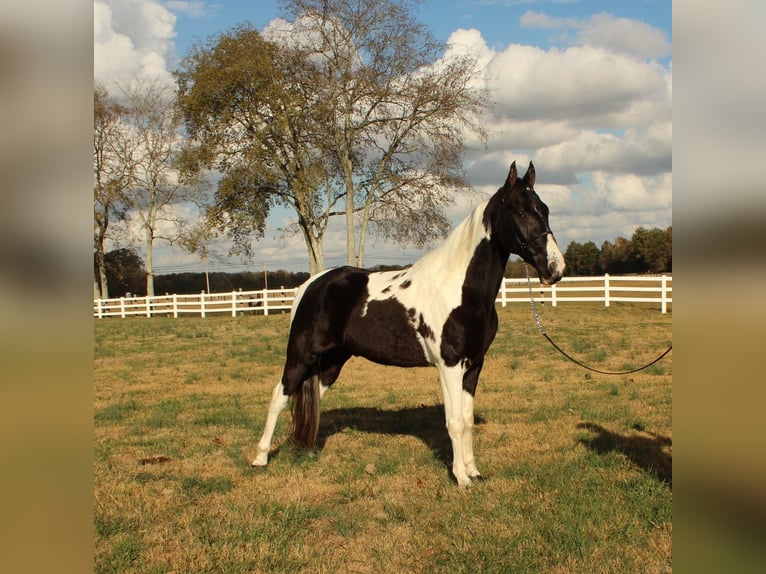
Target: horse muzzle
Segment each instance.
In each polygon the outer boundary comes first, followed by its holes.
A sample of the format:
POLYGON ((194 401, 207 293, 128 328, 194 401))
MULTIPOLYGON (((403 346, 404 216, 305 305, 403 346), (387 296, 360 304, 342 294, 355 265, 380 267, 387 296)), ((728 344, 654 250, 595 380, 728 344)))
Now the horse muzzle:
POLYGON ((547 276, 540 275, 540 280, 543 285, 548 286, 552 285, 560 281, 563 276, 563 272, 556 271, 551 273, 547 276))

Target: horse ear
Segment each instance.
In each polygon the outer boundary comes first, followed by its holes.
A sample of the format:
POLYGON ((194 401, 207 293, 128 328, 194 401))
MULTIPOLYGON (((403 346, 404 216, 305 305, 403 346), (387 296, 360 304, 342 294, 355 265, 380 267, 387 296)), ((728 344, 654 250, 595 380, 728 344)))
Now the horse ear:
POLYGON ((509 173, 505 182, 504 187, 512 188, 515 184, 517 179, 517 172, 516 163, 515 161, 511 164, 509 173))
POLYGON ((524 177, 529 187, 534 187, 535 179, 535 169, 533 164, 530 160, 529 166, 527 172, 524 177))

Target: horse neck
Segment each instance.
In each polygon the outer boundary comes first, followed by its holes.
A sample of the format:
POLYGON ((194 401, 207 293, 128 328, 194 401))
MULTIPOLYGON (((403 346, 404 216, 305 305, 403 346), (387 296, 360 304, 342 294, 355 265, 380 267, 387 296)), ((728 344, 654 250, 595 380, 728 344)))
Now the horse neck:
POLYGON ((466 265, 465 279, 463 286, 463 293, 470 292, 472 297, 483 301, 489 305, 494 305, 503 279, 510 252, 503 248, 493 233, 492 228, 496 220, 495 214, 498 208, 496 197, 494 197, 477 207, 472 217, 473 224, 481 230, 481 239, 476 241, 470 261, 466 265))
POLYGON ((413 266, 413 271, 421 270, 427 275, 438 276, 445 285, 452 283, 467 288, 480 297, 495 301, 504 272, 509 253, 504 253, 497 242, 493 239, 485 221, 485 211, 489 204, 488 200, 481 203, 454 229, 443 243, 433 251, 422 258, 413 266))
POLYGON ((445 275, 453 275, 462 274, 469 264, 476 247, 481 240, 488 235, 482 223, 481 218, 486 201, 481 204, 452 230, 445 240, 437 248, 425 255, 413 265, 413 269, 419 268, 424 269, 441 269, 445 275))

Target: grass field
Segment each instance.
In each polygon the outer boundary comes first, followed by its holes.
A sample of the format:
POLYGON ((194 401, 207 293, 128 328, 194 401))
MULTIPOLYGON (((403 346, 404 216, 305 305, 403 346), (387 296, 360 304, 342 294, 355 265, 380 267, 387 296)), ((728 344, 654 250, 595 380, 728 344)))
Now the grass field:
MULTIPOLYGON (((528 306, 514 305, 500 310, 500 331, 487 357, 477 393, 475 443, 478 465, 487 480, 468 489, 457 488, 449 472, 451 458, 436 370, 383 367, 352 358, 323 402, 319 447, 310 455, 286 445, 290 412, 283 413, 275 435, 275 451, 266 470, 250 468, 272 388, 280 374, 289 321, 288 315, 163 319, 95 320, 94 454, 95 562, 97 572, 185 573, 190 572, 347 572, 648 573, 672 571, 672 355, 640 374, 612 377, 588 373, 560 356, 536 331, 528 306)), ((605 370, 626 370, 650 361, 672 342, 672 315, 644 305, 569 304, 539 309, 549 335, 579 359, 605 370)))

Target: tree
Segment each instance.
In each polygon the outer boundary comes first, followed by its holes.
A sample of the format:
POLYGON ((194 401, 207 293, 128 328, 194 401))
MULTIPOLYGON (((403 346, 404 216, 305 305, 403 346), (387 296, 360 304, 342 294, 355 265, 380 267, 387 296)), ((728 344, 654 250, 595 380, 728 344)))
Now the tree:
POLYGON ((210 40, 207 45, 196 45, 183 60, 176 74, 180 104, 188 132, 197 142, 196 151, 188 157, 200 169, 204 167, 218 169, 223 175, 207 214, 209 225, 227 233, 235 242, 235 251, 249 255, 251 236, 263 236, 266 218, 273 205, 286 205, 297 215, 297 225, 306 243, 311 273, 324 269, 322 238, 339 197, 331 183, 329 154, 325 148, 326 130, 322 120, 322 103, 313 91, 315 70, 300 54, 268 42, 248 24, 243 24, 210 40))
POLYGON ((363 266, 365 242, 370 223, 379 235, 399 243, 421 245, 446 233, 450 225, 444 215, 444 208, 451 200, 450 190, 467 187, 462 164, 465 134, 472 132, 483 140, 487 135, 477 120, 488 107, 486 93, 475 87, 477 61, 468 54, 439 58, 445 49, 411 14, 412 1, 404 0, 286 0, 286 12, 294 18, 292 36, 302 38, 297 43, 319 70, 317 93, 328 107, 330 150, 334 153, 344 194, 347 243, 347 263, 363 266))
POLYGON ((143 295, 145 291, 145 270, 142 258, 131 248, 120 248, 106 253, 104 258, 107 278, 111 290, 115 296, 123 296, 128 293, 143 295))
POLYGON ((582 246, 581 257, 581 269, 580 274, 588 276, 601 274, 603 271, 600 264, 600 251, 593 241, 588 241, 582 246))
POLYGON ((606 273, 614 274, 618 274, 635 272, 635 266, 632 260, 631 251, 631 242, 623 237, 617 237, 613 243, 606 241, 602 244, 600 259, 602 271, 606 273))
POLYGON ((155 81, 135 82, 122 90, 126 107, 120 132, 122 163, 130 166, 128 173, 129 181, 124 194, 125 205, 131 216, 137 218, 142 231, 145 251, 146 291, 149 296, 154 295, 153 271, 153 248, 155 240, 164 239, 172 243, 181 241, 186 222, 175 207, 184 202, 198 202, 204 188, 201 171, 188 168, 188 152, 180 132, 182 121, 175 104, 174 93, 168 88, 155 81))
POLYGON ((669 270, 672 264, 672 228, 662 230, 658 228, 648 229, 639 226, 634 232, 631 241, 631 249, 633 258, 641 272, 660 273, 669 270))
POLYGON ((312 274, 324 268, 322 241, 331 216, 346 215, 348 262, 362 265, 366 233, 371 225, 379 235, 399 242, 420 245, 447 232, 448 224, 443 212, 452 189, 466 186, 461 160, 464 129, 485 136, 475 116, 487 106, 483 92, 471 88, 477 63, 467 56, 436 61, 441 47, 409 14, 407 1, 298 0, 285 2, 286 12, 294 17, 289 30, 273 32, 271 42, 245 23, 192 49, 176 74, 187 130, 199 144, 196 157, 200 167, 214 167, 223 173, 209 219, 233 238, 240 251, 249 251, 250 236, 262 236, 269 211, 275 204, 290 206, 297 216, 295 226, 304 235, 312 274))
POLYGON ((94 148, 93 152, 94 170, 94 255, 95 261, 94 298, 108 298, 109 294, 105 260, 105 245, 113 216, 118 220, 124 218, 124 194, 128 181, 129 166, 122 161, 124 157, 119 148, 119 134, 121 117, 126 113, 126 108, 109 96, 104 86, 96 86, 94 90, 94 148))

